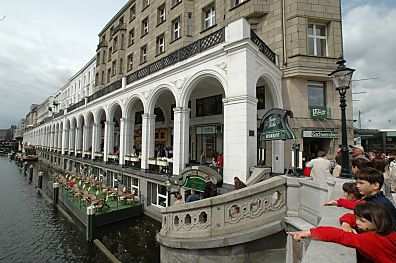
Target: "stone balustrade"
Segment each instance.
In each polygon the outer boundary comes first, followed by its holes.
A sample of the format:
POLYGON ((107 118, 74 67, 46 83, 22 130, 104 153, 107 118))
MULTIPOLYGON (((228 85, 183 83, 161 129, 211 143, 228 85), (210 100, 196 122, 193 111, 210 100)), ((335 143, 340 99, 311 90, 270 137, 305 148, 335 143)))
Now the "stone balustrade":
POLYGON ((280 177, 275 177, 268 180, 234 192, 230 192, 225 194, 191 203, 174 206, 161 209, 162 217, 162 228, 157 238, 161 245, 168 247, 177 248, 201 249, 206 248, 221 247, 243 243, 273 234, 282 230, 282 219, 286 213, 286 178, 280 177))

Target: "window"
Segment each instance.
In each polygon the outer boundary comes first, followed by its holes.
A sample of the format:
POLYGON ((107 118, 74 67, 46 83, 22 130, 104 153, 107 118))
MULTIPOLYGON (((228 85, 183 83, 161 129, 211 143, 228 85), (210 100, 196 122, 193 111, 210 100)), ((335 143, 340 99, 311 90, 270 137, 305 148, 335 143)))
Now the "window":
POLYGON ((109 68, 107 72, 107 83, 111 82, 110 81, 111 75, 111 68, 109 68))
POLYGON ((222 95, 215 95, 217 96, 213 96, 196 100, 196 117, 206 116, 222 114, 222 109, 223 105, 222 100, 222 95))
POLYGON ((320 106, 324 107, 326 105, 325 100, 325 86, 323 82, 308 82, 307 86, 308 96, 308 106, 320 106))
POLYGON ((160 24, 165 21, 166 17, 165 12, 165 4, 161 5, 158 9, 157 14, 157 24, 160 24))
POLYGON ((164 34, 163 34, 159 36, 158 35, 156 42, 156 46, 157 54, 161 54, 161 53, 165 52, 165 45, 164 34))
POLYGON ((98 53, 96 59, 96 64, 100 64, 100 53, 98 53))
POLYGON ((105 63, 106 52, 107 51, 103 50, 102 61, 102 63, 105 63))
POLYGON ((326 26, 324 25, 312 24, 308 24, 308 53, 309 55, 318 56, 327 56, 327 37, 326 26))
POLYGON ((237 6, 241 4, 247 0, 234 0, 234 6, 237 6))
POLYGON ((146 45, 142 47, 141 50, 141 63, 145 63, 147 60, 147 45, 146 45))
POLYGON ((113 50, 116 51, 118 47, 118 36, 116 36, 113 41, 113 50))
POLYGON ((128 71, 132 70, 133 66, 133 54, 129 54, 131 55, 128 55, 127 60, 127 69, 128 71))
POLYGON ((215 25, 215 11, 214 4, 212 4, 208 6, 203 10, 204 12, 204 29, 207 29, 215 25))
POLYGON ((181 37, 180 30, 180 18, 178 18, 172 22, 172 32, 173 32, 172 36, 172 40, 175 40, 180 38, 181 37))
POLYGON ((141 34, 142 36, 146 35, 149 31, 148 22, 148 17, 146 17, 142 22, 142 30, 141 34))
POLYGON ((116 61, 113 61, 112 64, 112 76, 116 75, 116 61))
POLYGON ((124 50, 124 47, 125 37, 123 33, 121 36, 121 50, 124 50))
POLYGON ((123 72, 123 63, 124 63, 122 58, 120 58, 119 69, 119 73, 122 74, 123 72))
POLYGON ((175 6, 183 1, 181 0, 173 0, 172 3, 173 1, 173 6, 175 6))
POLYGON ((108 57, 108 61, 112 60, 111 59, 112 51, 112 47, 109 48, 108 57))
POLYGON ((102 71, 101 76, 101 83, 102 85, 105 84, 104 81, 105 77, 105 73, 106 72, 102 71))
POLYGON ((150 0, 143 0, 142 3, 142 10, 143 10, 149 6, 150 2, 150 0))
POLYGON ((111 37, 112 36, 114 31, 114 27, 112 26, 110 29, 110 39, 111 37))
POLYGON ((192 26, 193 28, 192 17, 192 13, 188 13, 188 17, 187 28, 187 34, 188 36, 192 36, 193 33, 192 30, 193 32, 192 28, 193 30, 192 26))
POLYGON ((266 87, 264 86, 257 86, 256 89, 256 97, 258 100, 257 106, 257 110, 264 109, 265 109, 265 91, 266 87))
POLYGON ((130 9, 129 12, 130 12, 129 16, 129 20, 131 21, 135 19, 136 15, 136 8, 135 4, 133 4, 130 9))
POLYGON ((148 204, 149 204, 162 207, 166 207, 167 205, 167 194, 166 187, 162 185, 159 185, 154 183, 148 182, 147 185, 147 192, 148 194, 147 199, 148 204))
POLYGON ((133 43, 134 45, 134 34, 135 30, 133 29, 129 31, 128 36, 128 46, 132 45, 133 43))

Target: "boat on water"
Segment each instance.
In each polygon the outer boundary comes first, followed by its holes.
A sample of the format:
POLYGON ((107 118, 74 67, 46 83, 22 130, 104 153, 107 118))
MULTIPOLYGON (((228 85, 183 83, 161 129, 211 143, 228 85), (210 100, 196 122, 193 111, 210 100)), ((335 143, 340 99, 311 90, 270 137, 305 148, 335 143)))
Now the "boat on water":
POLYGON ((29 148, 25 147, 23 152, 22 153, 22 160, 25 161, 37 161, 38 159, 38 157, 35 149, 33 148, 29 148))

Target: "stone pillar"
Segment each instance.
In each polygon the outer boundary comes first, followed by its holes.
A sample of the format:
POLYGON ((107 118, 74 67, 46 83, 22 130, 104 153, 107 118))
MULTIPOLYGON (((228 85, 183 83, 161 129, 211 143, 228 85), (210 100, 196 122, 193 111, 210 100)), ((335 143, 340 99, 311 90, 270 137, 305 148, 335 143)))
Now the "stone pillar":
POLYGON ((67 148, 68 140, 68 129, 63 128, 65 129, 62 130, 62 139, 61 150, 61 154, 64 155, 65 153, 65 148, 67 148))
POLYGON ((81 135, 80 132, 81 134, 81 127, 76 127, 75 130, 75 142, 74 144, 75 148, 74 146, 75 150, 74 155, 77 156, 77 150, 79 150, 79 139, 81 135))
POLYGON ((101 127, 101 125, 99 124, 93 124, 92 129, 92 146, 91 159, 93 160, 95 157, 94 153, 99 151, 100 145, 101 127))
POLYGON ((126 147, 126 137, 127 129, 126 131, 127 125, 127 121, 125 118, 121 118, 120 121, 120 132, 119 157, 119 163, 120 165, 124 165, 125 163, 125 154, 127 154, 128 153, 126 147))
POLYGON ((69 153, 70 155, 70 150, 73 149, 75 150, 75 129, 73 128, 71 128, 69 132, 69 153))
POLYGON ((154 157, 154 149, 155 127, 155 115, 150 115, 146 113, 142 115, 142 146, 141 165, 141 169, 146 170, 149 168, 148 164, 148 160, 150 157, 154 157))
POLYGON ((77 149, 75 150, 79 150, 82 151, 83 146, 82 148, 83 138, 82 139, 83 134, 83 129, 82 127, 78 127, 77 130, 78 138, 76 140, 76 147, 77 149))
POLYGON ((284 141, 273 141, 272 144, 272 171, 275 173, 284 173, 284 141))
POLYGON ((190 110, 189 108, 185 109, 181 107, 177 107, 173 109, 174 111, 174 130, 173 135, 174 133, 173 154, 173 174, 179 175, 181 171, 185 168, 189 161, 189 116, 190 110))
POLYGON ((223 175, 223 182, 229 184, 233 184, 233 177, 238 176, 242 181, 246 182, 250 174, 249 168, 256 165, 257 161, 257 99, 249 96, 239 96, 237 97, 227 98, 223 99, 224 105, 224 151, 223 158, 224 162, 223 175))
POLYGON ((63 127, 62 130, 59 126, 58 133, 58 137, 57 146, 58 150, 61 149, 62 149, 63 133, 63 127))
POLYGON ((82 145, 82 149, 83 155, 84 157, 84 152, 88 150, 87 145, 87 126, 85 126, 87 125, 83 126, 83 134, 82 138, 83 136, 82 140, 83 138, 82 145))
POLYGON ((53 145, 54 151, 56 151, 58 147, 58 128, 55 128, 53 141, 53 145))
POLYGON ((108 161, 108 155, 110 150, 109 149, 109 122, 106 121, 105 123, 104 132, 104 145, 103 160, 106 164, 108 161))
POLYGON ((134 123, 132 120, 128 119, 124 119, 124 143, 125 147, 124 149, 125 155, 128 154, 132 153, 134 142, 134 123))

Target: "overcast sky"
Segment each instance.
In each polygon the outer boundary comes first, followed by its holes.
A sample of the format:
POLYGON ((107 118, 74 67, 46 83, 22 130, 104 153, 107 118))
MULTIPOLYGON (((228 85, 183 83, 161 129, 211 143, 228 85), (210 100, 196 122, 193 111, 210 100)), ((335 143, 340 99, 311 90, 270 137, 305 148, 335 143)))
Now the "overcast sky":
MULTIPOLYGON (((45 0, 30 1, 26 0, 13 0, 0 3, 0 19, 5 18, 0 24, 0 128, 8 128, 26 116, 32 103, 39 104, 62 87, 72 75, 80 69, 94 56, 98 39, 97 35, 105 25, 121 8, 128 0, 110 0, 104 1, 86 0, 82 1, 74 0, 63 1, 45 0)), ((357 111, 361 110, 362 128, 396 128, 396 87, 392 74, 396 69, 396 26, 396 0, 343 0, 343 16, 344 50, 347 66, 357 69, 353 79, 378 78, 371 80, 353 82, 353 92, 367 92, 354 95, 354 111, 354 118, 357 119, 357 111)))

